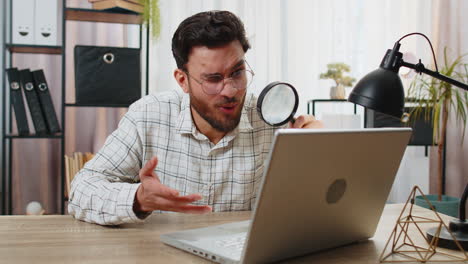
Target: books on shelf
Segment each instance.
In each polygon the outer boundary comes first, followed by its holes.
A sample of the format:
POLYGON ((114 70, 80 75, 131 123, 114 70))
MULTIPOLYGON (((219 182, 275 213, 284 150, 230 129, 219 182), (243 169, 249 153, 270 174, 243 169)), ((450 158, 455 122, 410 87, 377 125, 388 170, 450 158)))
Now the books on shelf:
POLYGON ((70 156, 66 155, 64 156, 65 160, 65 197, 69 197, 70 190, 71 186, 71 182, 72 182, 74 177, 84 166, 84 164, 93 158, 95 154, 87 152, 85 153, 79 152, 75 152, 70 156))
POLYGON ((144 9, 143 5, 138 1, 140 0, 100 0, 98 1, 89 1, 93 3, 92 4, 93 9, 99 10, 116 9, 123 9, 131 11, 138 13, 142 13, 144 9))

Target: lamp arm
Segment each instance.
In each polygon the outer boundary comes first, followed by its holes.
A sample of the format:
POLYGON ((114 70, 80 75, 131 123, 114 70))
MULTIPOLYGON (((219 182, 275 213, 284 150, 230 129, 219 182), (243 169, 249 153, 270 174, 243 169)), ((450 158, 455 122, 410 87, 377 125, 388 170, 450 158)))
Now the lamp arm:
POLYGON ((435 78, 451 84, 461 88, 468 91, 468 85, 465 84, 441 74, 439 72, 430 70, 425 68, 423 64, 420 62, 416 64, 409 63, 402 60, 401 60, 399 65, 413 69, 417 72, 420 73, 424 73, 429 75, 435 78))

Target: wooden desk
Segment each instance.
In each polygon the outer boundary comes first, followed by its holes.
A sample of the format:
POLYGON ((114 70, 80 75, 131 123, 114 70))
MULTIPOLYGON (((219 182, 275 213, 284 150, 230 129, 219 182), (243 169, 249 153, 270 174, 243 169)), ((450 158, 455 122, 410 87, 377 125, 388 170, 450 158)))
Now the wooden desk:
MULTIPOLYGON (((129 224, 116 227, 105 227, 78 221, 69 216, 0 216, 0 263, 208 263, 204 259, 166 245, 160 242, 159 237, 163 233, 184 229, 201 227, 248 219, 251 212, 230 212, 205 215, 164 214, 156 214, 143 224, 129 224)), ((396 219, 399 215, 402 205, 387 205, 374 238, 368 241, 318 253, 296 259, 290 260, 286 263, 379 263, 379 256, 394 226, 396 219)), ((429 216, 431 212, 415 206, 417 214, 429 216)))

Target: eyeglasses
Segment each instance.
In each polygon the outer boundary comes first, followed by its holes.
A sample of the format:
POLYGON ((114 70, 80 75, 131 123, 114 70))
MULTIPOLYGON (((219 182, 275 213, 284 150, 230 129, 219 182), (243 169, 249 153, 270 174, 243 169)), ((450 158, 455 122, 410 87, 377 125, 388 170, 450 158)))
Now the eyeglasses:
POLYGON ((206 94, 213 95, 219 94, 224 88, 227 82, 231 82, 231 86, 239 90, 243 90, 249 87, 253 79, 254 74, 247 62, 245 62, 249 69, 242 69, 236 70, 229 75, 229 77, 225 77, 220 74, 210 75, 199 80, 190 75, 187 70, 186 72, 189 77, 196 81, 199 85, 200 84, 203 90, 206 94))

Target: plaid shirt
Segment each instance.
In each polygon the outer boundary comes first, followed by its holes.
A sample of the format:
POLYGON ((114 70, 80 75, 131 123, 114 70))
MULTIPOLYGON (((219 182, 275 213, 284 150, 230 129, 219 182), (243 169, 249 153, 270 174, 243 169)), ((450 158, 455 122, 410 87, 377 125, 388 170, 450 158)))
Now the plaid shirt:
POLYGON ((204 204, 212 206, 213 211, 252 210, 263 173, 263 166, 270 149, 275 129, 261 120, 256 109, 256 97, 247 93, 239 125, 216 144, 211 143, 208 138, 197 130, 191 116, 189 95, 174 91, 169 91, 156 96, 149 95, 134 103, 120 122, 118 128, 107 139, 103 147, 96 155, 75 177, 71 185, 71 191, 68 212, 77 219, 100 224, 116 224, 143 221, 132 211, 136 192, 139 185, 139 171, 153 156, 157 156, 159 161, 155 170, 162 183, 179 191, 181 195, 199 193, 204 197, 193 204, 204 204))

